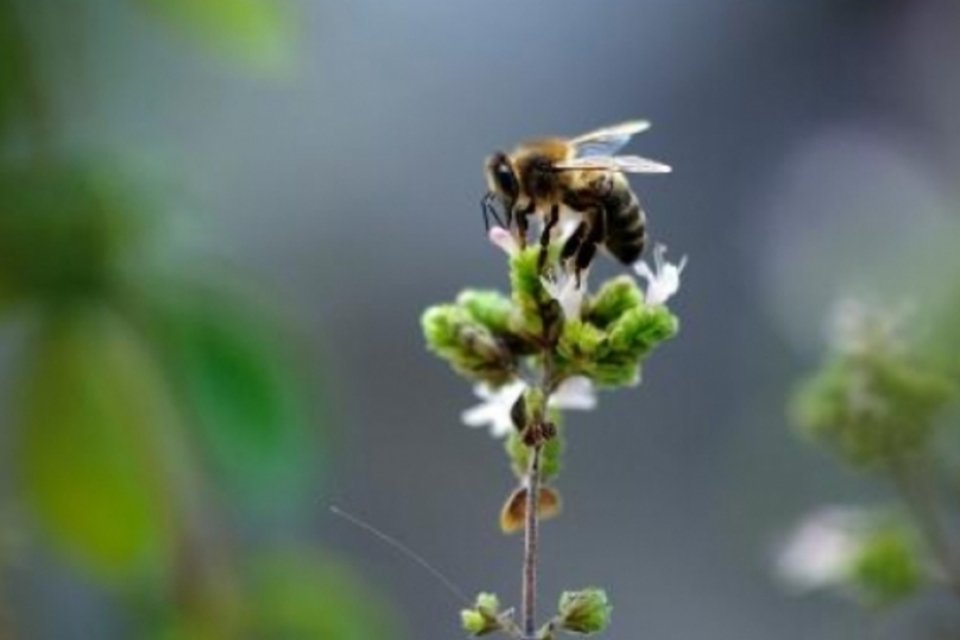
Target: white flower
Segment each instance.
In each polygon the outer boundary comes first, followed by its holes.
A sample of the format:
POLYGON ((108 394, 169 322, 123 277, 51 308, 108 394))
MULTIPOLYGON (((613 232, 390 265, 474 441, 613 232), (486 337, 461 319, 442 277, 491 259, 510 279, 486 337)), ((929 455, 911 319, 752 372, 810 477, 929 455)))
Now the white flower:
POLYGON ((587 287, 587 271, 582 271, 580 275, 580 282, 578 287, 576 273, 566 269, 560 269, 559 275, 552 277, 541 277, 541 283, 549 295, 559 303, 566 318, 579 320, 587 287))
POLYGON ((518 380, 494 389, 484 383, 479 384, 474 387, 474 392, 483 402, 464 411, 461 416, 462 421, 468 426, 475 427, 489 426, 490 434, 495 438, 506 437, 514 427, 511 417, 511 409, 526 387, 524 381, 518 380))
POLYGON ((683 257, 678 264, 666 262, 664 258, 667 248, 663 245, 659 244, 654 247, 654 269, 650 268, 645 261, 638 261, 634 266, 634 270, 639 276, 647 281, 647 288, 645 294, 645 302, 650 305, 662 305, 677 292, 680 286, 680 276, 687 263, 687 256, 683 257))
POLYGON ((591 380, 583 375, 565 379, 557 388, 551 396, 548 402, 548 406, 555 409, 578 410, 591 410, 595 408, 597 403, 596 391, 591 380))
MULTIPOLYGON (((515 403, 527 387, 521 379, 494 389, 486 384, 475 385, 474 392, 483 402, 462 412, 462 420, 467 426, 476 427, 488 426, 492 436, 498 438, 507 436, 514 427, 510 413, 515 403)), ((597 402, 593 383, 586 377, 572 377, 561 383, 551 396, 548 402, 550 408, 561 410, 589 410, 594 408, 597 402)))
POLYGON ((511 257, 517 256, 520 252, 520 244, 516 237, 508 230, 499 226, 493 226, 488 233, 488 238, 493 244, 501 249, 511 257))
POLYGON ((849 577, 852 566, 863 546, 864 534, 870 522, 869 515, 858 509, 833 506, 819 509, 805 519, 781 548, 776 559, 776 570, 781 579, 788 585, 801 592, 842 585, 849 577))

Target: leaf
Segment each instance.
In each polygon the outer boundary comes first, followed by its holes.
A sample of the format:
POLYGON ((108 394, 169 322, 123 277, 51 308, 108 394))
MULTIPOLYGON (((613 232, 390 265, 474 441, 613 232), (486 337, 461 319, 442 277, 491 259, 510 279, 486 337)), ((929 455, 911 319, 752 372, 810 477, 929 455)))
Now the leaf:
POLYGON ((304 484, 309 466, 317 466, 316 451, 311 437, 309 413, 299 369, 291 359, 278 327, 239 300, 218 293, 179 288, 156 300, 155 335, 172 383, 199 438, 199 442, 217 473, 238 496, 256 506, 294 501, 297 489, 304 484))
POLYGON ((188 32, 206 45, 263 69, 277 69, 286 67, 291 62, 291 41, 292 21, 284 9, 284 3, 279 0, 137 0, 157 15, 188 32))
POLYGON ((169 428, 170 413, 156 369, 135 337, 121 321, 103 310, 67 311, 44 331, 24 389, 24 419, 19 456, 26 500, 52 542, 84 568, 107 579, 125 580, 164 567, 171 551, 173 523, 171 501, 162 458, 161 430, 169 428))

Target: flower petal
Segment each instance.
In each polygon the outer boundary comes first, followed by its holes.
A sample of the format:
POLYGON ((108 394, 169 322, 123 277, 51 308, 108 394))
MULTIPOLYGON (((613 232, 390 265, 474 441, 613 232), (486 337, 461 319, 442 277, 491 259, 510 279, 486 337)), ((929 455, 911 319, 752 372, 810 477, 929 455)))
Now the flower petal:
POLYGON ((556 409, 579 410, 593 410, 597 404, 597 396, 592 382, 588 377, 578 376, 566 379, 562 382, 550 397, 549 406, 556 409))
POLYGON ((519 254, 520 250, 520 246, 515 236, 508 230, 498 226, 494 226, 489 230, 488 235, 489 240, 496 246, 503 250, 508 256, 513 257, 519 254))

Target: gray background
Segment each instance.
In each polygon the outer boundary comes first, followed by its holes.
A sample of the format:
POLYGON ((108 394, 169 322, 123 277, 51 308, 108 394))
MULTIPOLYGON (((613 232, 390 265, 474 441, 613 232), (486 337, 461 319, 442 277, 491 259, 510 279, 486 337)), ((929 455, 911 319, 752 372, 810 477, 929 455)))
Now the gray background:
MULTIPOLYGON (((910 612, 879 622, 832 598, 791 599, 770 576, 770 558, 779 535, 815 504, 855 499, 883 488, 840 472, 826 455, 805 447, 789 432, 784 407, 791 385, 819 356, 822 320, 847 266, 869 273, 951 217, 949 185, 958 158, 957 70, 960 13, 953 2, 700 0, 469 2, 465 1, 302 2, 296 69, 280 79, 249 76, 186 45, 170 47, 171 36, 140 16, 107 8, 87 16, 96 30, 82 96, 65 102, 76 141, 151 149, 186 184, 188 209, 208 212, 194 223, 223 257, 275 292, 324 369, 341 439, 313 511, 293 526, 343 554, 396 601, 414 640, 458 638, 456 603, 428 576, 384 546, 326 514, 325 502, 336 502, 406 541, 469 591, 493 589, 512 602, 519 596, 520 539, 500 536, 494 518, 512 482, 498 443, 459 424, 459 412, 474 402, 469 387, 423 349, 417 317, 426 305, 451 298, 465 285, 506 287, 503 258, 483 237, 479 206, 484 155, 526 136, 580 131, 632 117, 649 117, 655 126, 630 149, 673 164, 673 176, 636 179, 655 238, 691 260, 675 305, 683 333, 651 359, 642 388, 603 396, 598 411, 569 416, 569 453, 559 485, 567 501, 566 515, 544 527, 541 588, 546 608, 564 587, 606 585, 616 606, 611 639, 779 639, 905 637, 910 612)), ((101 604, 67 599, 62 629, 84 620, 101 604)))

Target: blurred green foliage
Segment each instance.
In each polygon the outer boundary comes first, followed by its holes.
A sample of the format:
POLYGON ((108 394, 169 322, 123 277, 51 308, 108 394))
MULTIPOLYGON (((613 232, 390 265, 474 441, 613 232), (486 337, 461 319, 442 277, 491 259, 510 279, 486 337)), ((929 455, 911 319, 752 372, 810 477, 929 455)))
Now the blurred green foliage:
POLYGON ((116 317, 101 308, 64 309, 44 325, 30 360, 24 392, 24 409, 19 456, 25 493, 45 532, 85 567, 101 576, 124 579, 155 573, 168 565, 172 548, 174 507, 168 490, 170 469, 165 468, 163 430, 170 428, 173 417, 158 371, 138 338, 116 317))
POLYGON ((884 353, 871 353, 854 356, 838 356, 804 384, 797 393, 793 412, 798 423, 808 435, 833 447, 850 462, 859 466, 874 467, 897 464, 900 459, 923 449, 930 438, 934 418, 952 398, 956 389, 949 379, 932 368, 884 353))
MULTIPOLYGON (((942 310, 923 309, 905 313, 889 306, 873 308, 858 302, 844 306, 836 342, 821 367, 799 386, 791 406, 794 419, 804 435, 835 452, 845 464, 880 475, 894 488, 903 505, 902 514, 861 531, 842 581, 869 607, 892 606, 919 592, 921 586, 945 586, 960 598, 960 548, 955 543, 955 506, 944 498, 956 483, 955 470, 941 468, 940 464, 957 455, 956 425, 950 425, 951 411, 960 395, 960 344, 955 303, 943 305, 942 310)), ((808 563, 814 566, 825 559, 810 556, 808 563)))
POLYGON ((135 0, 151 12, 192 35, 202 44, 223 52, 256 67, 274 69, 289 63, 291 59, 291 32, 294 23, 290 14, 288 4, 277 0, 135 0))
POLYGON ((851 565, 851 580, 866 603, 875 606, 882 606, 896 602, 914 594, 923 582, 923 570, 912 532, 903 527, 885 527, 872 532, 863 542, 851 565))
MULTIPOLYGON (((39 538, 90 579, 108 586, 132 615, 129 637, 196 638, 276 637, 351 640, 400 636, 389 608, 345 566, 319 550, 296 543, 277 552, 256 541, 269 532, 263 510, 291 519, 317 504, 313 481, 322 458, 323 413, 286 327, 261 290, 236 287, 228 266, 211 264, 202 251, 184 268, 179 254, 166 248, 169 201, 145 189, 150 181, 100 149, 62 151, 49 91, 38 61, 57 65, 54 47, 25 0, 0 0, 0 320, 21 323, 26 339, 14 372, 19 410, 14 424, 16 499, 35 525, 39 538), (238 541, 229 529, 239 525, 258 534, 238 541)), ((137 0, 141 6, 209 46, 256 68, 275 68, 291 51, 289 4, 275 0, 137 0)), ((83 28, 63 16, 64 29, 83 28)), ((37 609, 54 610, 58 603, 38 603, 37 609)), ((0 620, 0 638, 11 633, 0 620)))
POLYGON ((188 418, 206 452, 210 462, 236 498, 257 505, 295 504, 300 497, 298 489, 303 486, 311 454, 310 435, 311 413, 305 400, 306 391, 301 371, 278 334, 276 324, 246 304, 209 287, 179 287, 163 296, 155 296, 150 320, 160 356, 172 376, 175 393, 189 412, 188 418))

